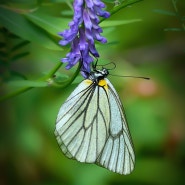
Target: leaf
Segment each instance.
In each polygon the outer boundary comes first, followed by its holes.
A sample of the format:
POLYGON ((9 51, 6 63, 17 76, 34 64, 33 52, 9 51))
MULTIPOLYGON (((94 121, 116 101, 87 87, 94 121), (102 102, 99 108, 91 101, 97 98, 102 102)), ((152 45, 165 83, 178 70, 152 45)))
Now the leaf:
POLYGON ((14 62, 14 61, 24 57, 30 54, 30 52, 23 52, 25 53, 20 53, 16 55, 11 58, 11 61, 14 62))
POLYGON ((27 77, 23 74, 16 71, 11 70, 10 72, 12 76, 17 77, 22 79, 27 80, 27 77))
POLYGON ((173 16, 177 16, 178 15, 174 12, 164 10, 158 9, 154 9, 153 11, 157 13, 159 13, 165 15, 173 16))
POLYGON ((54 81, 54 82, 58 83, 62 83, 67 81, 69 78, 69 76, 64 74, 58 74, 57 72, 57 76, 53 79, 54 81))
POLYGON ((73 16, 73 11, 69 10, 62 10, 61 15, 69 16, 73 16))
POLYGON ((6 46, 5 42, 0 42, 0 48, 4 48, 6 46))
POLYGON ((117 6, 124 2, 124 0, 103 0, 103 2, 115 4, 113 5, 117 6))
POLYGON ((183 31, 183 29, 181 28, 165 28, 164 31, 183 31))
POLYGON ((142 21, 142 19, 134 19, 130 20, 108 20, 101 22, 101 26, 104 27, 111 27, 123 25, 136 22, 142 21))
POLYGON ((7 55, 6 51, 0 51, 0 57, 7 57, 7 55))
POLYGON ((182 16, 181 20, 184 21, 185 21, 185 16, 182 16))
POLYGON ((7 6, 16 8, 19 12, 19 9, 21 12, 21 8, 23 10, 30 10, 36 8, 40 5, 39 0, 31 0, 33 1, 27 0, 9 0, 9 3, 8 1, 7 6))
POLYGON ((11 81, 6 84, 9 86, 24 87, 44 87, 48 86, 48 83, 46 82, 37 81, 23 80, 13 80, 15 81, 11 81))
POLYGON ((43 47, 55 50, 61 50, 61 47, 53 41, 49 35, 41 29, 30 22, 23 16, 10 10, 0 7, 0 23, 10 31, 24 39, 27 40, 31 41, 43 46, 43 47))
POLYGON ((23 41, 21 42, 13 47, 12 47, 11 51, 15 51, 21 48, 30 43, 29 41, 23 41))
POLYGON ((61 17, 62 18, 46 15, 48 14, 40 13, 39 11, 35 11, 37 12, 26 14, 25 13, 25 17, 32 22, 46 31, 51 34, 60 38, 58 35, 58 33, 62 31, 68 27, 68 23, 72 20, 67 18, 61 17))

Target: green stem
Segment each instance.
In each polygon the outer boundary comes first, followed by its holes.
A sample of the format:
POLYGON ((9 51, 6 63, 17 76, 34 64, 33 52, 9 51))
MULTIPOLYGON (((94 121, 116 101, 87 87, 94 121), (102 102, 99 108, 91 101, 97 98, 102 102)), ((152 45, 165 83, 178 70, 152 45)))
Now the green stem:
MULTIPOLYGON (((120 10, 126 7, 141 1, 144 1, 142 0, 132 0, 124 2, 123 3, 119 5, 114 7, 113 9, 109 11, 111 16, 116 13, 120 10)), ((107 18, 101 18, 100 21, 101 22, 105 20, 107 18)))
POLYGON ((62 65, 64 63, 60 62, 55 66, 54 67, 43 79, 47 80, 48 78, 52 78, 53 76, 58 70, 62 65))
POLYGON ((77 76, 79 74, 81 66, 80 62, 77 69, 71 78, 67 83, 60 87, 64 88, 71 84, 77 76))
POLYGON ((65 0, 66 4, 68 5, 71 10, 73 10, 73 7, 70 1, 69 3, 69 0, 65 0))

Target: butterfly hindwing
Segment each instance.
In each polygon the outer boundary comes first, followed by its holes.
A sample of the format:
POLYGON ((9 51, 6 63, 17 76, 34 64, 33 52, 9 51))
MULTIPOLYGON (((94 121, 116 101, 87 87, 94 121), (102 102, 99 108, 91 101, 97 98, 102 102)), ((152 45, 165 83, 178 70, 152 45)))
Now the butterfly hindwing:
POLYGON ((130 135, 125 117, 123 113, 123 109, 122 104, 116 91, 108 79, 106 79, 108 85, 109 103, 111 119, 110 122, 109 137, 108 137, 102 152, 97 161, 97 163, 114 172, 122 174, 129 174, 133 170, 135 161, 135 157, 134 154, 132 141, 130 135))

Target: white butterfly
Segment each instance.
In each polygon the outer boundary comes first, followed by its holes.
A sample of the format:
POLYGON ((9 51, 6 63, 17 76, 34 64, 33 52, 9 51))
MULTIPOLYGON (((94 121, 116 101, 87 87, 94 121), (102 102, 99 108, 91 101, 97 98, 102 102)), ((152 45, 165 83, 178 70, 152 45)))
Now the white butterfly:
POLYGON ((95 163, 114 172, 121 174, 130 174, 134 168, 135 161, 135 157, 131 138, 124 113, 122 104, 116 91, 113 86, 107 78, 108 70, 103 68, 102 70, 95 70, 89 74, 88 79, 83 80, 71 94, 60 109, 57 117, 55 133, 58 142, 63 153, 69 158, 75 159, 78 161, 88 163, 95 163))

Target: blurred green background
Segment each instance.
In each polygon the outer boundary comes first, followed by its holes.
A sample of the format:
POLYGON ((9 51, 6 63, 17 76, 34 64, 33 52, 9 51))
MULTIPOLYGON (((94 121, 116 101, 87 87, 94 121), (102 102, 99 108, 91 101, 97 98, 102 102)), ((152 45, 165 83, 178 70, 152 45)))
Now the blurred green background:
MULTIPOLYGON (((130 130, 135 148, 136 158, 136 166, 132 174, 125 176, 116 174, 93 164, 85 164, 66 158, 60 150, 54 135, 55 121, 59 108, 80 81, 80 77, 71 85, 64 89, 51 86, 35 88, 0 103, 1 118, 0 139, 0 161, 1 167, 0 184, 5 185, 9 184, 60 185, 142 185, 162 185, 183 184, 185 180, 185 101, 184 97, 185 91, 185 27, 185 0, 177 0, 178 16, 174 16, 175 9, 171 0, 156 1, 152 0, 145 0, 123 9, 111 17, 110 20, 136 20, 132 23, 119 25, 114 27, 106 26, 106 21, 102 22, 104 26, 104 35, 108 40, 108 45, 97 45, 101 56, 100 61, 111 61, 116 63, 116 69, 112 70, 112 74, 150 77, 150 81, 133 78, 125 78, 109 76, 109 78, 117 90, 124 105, 130 130)), ((7 30, 1 33, 1 49, 3 41, 6 42, 6 48, 10 47, 22 39, 31 41, 21 48, 22 53, 30 52, 23 57, 19 57, 13 62, 4 62, 10 55, 5 55, 1 51, 1 96, 21 87, 12 84, 7 87, 5 84, 13 80, 21 79, 21 75, 26 77, 30 80, 38 79, 53 68, 68 51, 68 49, 63 50, 56 45, 45 42, 44 37, 46 33, 51 42, 57 43, 60 38, 50 33, 50 28, 43 30, 33 21, 31 16, 25 14, 40 12, 44 15, 56 16, 61 19, 61 25, 55 25, 62 30, 67 27, 67 21, 62 18, 72 18, 69 6, 63 1, 32 1, 29 5, 28 1, 1 1, 0 25, 7 30), (37 33, 42 33, 39 40, 33 33, 28 39, 29 30, 24 27, 19 27, 22 23, 18 16, 12 23, 8 20, 10 13, 5 11, 15 12, 17 14, 29 20, 29 25, 33 26, 37 33), (11 32, 21 38, 4 37, 11 32)), ((57 74, 65 74, 71 77, 75 69, 66 72, 63 65, 57 74)), ((109 3, 108 10, 114 5, 109 3)))

